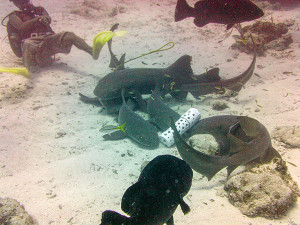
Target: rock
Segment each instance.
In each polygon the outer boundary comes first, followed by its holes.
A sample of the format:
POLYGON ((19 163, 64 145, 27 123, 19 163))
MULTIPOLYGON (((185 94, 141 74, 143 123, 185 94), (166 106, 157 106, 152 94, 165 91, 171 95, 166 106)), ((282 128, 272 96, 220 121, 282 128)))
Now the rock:
POLYGON ((253 52, 253 47, 252 49, 253 44, 251 39, 250 34, 252 34, 254 41, 256 45, 256 50, 258 55, 265 55, 265 51, 270 50, 282 51, 288 48, 288 47, 293 41, 291 34, 288 33, 288 25, 284 23, 265 22, 261 21, 258 21, 252 25, 249 25, 242 28, 242 32, 246 39, 245 43, 242 42, 240 36, 238 35, 233 36, 237 42, 230 47, 233 49, 237 49, 243 52, 249 53, 253 52))
POLYGON ((37 225, 38 223, 25 211, 24 206, 23 206, 17 201, 13 199, 9 198, 0 198, 0 224, 11 225, 37 225))
POLYGON ((277 219, 284 215, 291 206, 297 201, 297 197, 300 196, 300 192, 297 184, 292 179, 287 169, 286 163, 281 159, 275 158, 271 163, 258 166, 238 174, 230 178, 225 184, 224 189, 227 193, 229 201, 235 206, 238 207, 243 214, 252 217, 260 216, 272 219, 277 219))
POLYGON ((223 109, 229 108, 229 107, 226 102, 218 101, 214 102, 213 101, 212 106, 213 110, 220 111, 225 110, 223 109))
POLYGON ((208 134, 199 134, 192 136, 188 141, 191 146, 192 147, 197 150, 206 154, 211 155, 218 155, 219 153, 219 146, 215 139, 212 135, 208 134))
POLYGON ((300 126, 284 126, 280 127, 277 127, 271 134, 272 138, 273 138, 278 141, 283 143, 288 148, 300 148, 300 126))

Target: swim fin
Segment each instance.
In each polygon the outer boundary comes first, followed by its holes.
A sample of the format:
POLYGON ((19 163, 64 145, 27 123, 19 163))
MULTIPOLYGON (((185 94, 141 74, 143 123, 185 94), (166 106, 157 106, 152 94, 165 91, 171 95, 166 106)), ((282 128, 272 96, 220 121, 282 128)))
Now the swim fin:
POLYGON ((124 31, 115 31, 117 32, 109 31, 104 31, 99 33, 94 37, 93 42, 93 59, 98 59, 100 52, 105 43, 109 41, 109 40, 115 36, 119 36, 120 37, 126 34, 128 32, 124 31))
POLYGON ((25 68, 10 68, 0 67, 0 72, 11 73, 17 74, 23 76, 27 78, 30 78, 30 74, 28 70, 25 68))

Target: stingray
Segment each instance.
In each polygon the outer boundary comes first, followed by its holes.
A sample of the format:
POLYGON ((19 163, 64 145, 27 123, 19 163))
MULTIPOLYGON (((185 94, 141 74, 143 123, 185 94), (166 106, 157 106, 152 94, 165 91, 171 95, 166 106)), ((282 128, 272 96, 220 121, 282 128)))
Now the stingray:
POLYGON ((174 225, 173 215, 179 204, 184 214, 187 214, 190 210, 189 206, 184 202, 183 197, 189 192, 192 182, 193 172, 189 165, 184 161, 176 157, 169 155, 162 155, 158 156, 148 163, 141 173, 137 182, 128 188, 122 197, 121 208, 129 217, 120 214, 114 211, 107 210, 102 213, 102 218, 101 225, 118 225, 122 224, 127 225, 162 225, 166 223, 168 225, 174 225))
MULTIPOLYGON (((205 176, 210 180, 217 173, 222 169, 226 167, 227 169, 228 176, 239 166, 258 159, 261 162, 267 162, 276 157, 281 157, 279 153, 272 147, 270 136, 266 128, 261 123, 254 119, 246 116, 228 116, 228 121, 225 116, 221 117, 213 117, 210 122, 206 124, 205 130, 210 130, 210 125, 214 132, 217 132, 218 127, 217 124, 219 124, 220 134, 226 135, 229 142, 229 154, 222 156, 211 156, 196 150, 187 144, 179 134, 175 126, 174 122, 171 122, 171 126, 174 131, 174 137, 177 149, 183 159, 196 171, 205 176), (230 124, 233 126, 228 126, 230 121, 237 122, 237 123, 230 124), (222 126, 222 121, 224 121, 225 126, 222 126)), ((198 130, 201 131, 201 127, 197 126, 198 130)))

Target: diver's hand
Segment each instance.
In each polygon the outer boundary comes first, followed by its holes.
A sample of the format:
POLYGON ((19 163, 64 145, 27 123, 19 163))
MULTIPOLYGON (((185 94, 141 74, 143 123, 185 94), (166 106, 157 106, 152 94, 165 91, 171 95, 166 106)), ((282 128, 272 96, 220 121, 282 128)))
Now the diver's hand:
POLYGON ((40 16, 38 19, 39 22, 44 25, 49 25, 51 22, 51 18, 47 16, 40 16))

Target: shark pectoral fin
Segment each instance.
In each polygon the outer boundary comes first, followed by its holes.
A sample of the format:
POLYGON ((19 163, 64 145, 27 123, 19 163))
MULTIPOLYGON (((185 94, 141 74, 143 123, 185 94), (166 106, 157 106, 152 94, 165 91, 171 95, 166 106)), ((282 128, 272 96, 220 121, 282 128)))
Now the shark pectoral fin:
POLYGON ((180 199, 179 203, 182 210, 185 215, 189 213, 191 210, 189 206, 188 207, 187 203, 185 203, 183 199, 180 197, 180 199))
POLYGON ((118 140, 123 139, 127 137, 128 137, 127 134, 120 130, 117 130, 117 131, 107 134, 106 134, 101 137, 105 138, 103 139, 107 141, 110 140, 118 140))
POLYGON ((141 110, 141 111, 146 112, 147 112, 147 105, 146 101, 142 98, 142 95, 141 95, 139 90, 135 89, 131 90, 133 91, 135 98, 141 110))
POLYGON ((245 142, 236 137, 229 133, 228 132, 227 137, 228 138, 230 145, 230 153, 228 154, 232 155, 238 152, 245 150, 246 146, 247 147, 245 142))
POLYGON ((176 100, 180 102, 184 101, 186 98, 188 94, 188 92, 186 91, 180 91, 176 92, 171 92, 170 95, 176 100))
POLYGON ((173 215, 172 215, 169 220, 168 220, 166 224, 169 225, 174 225, 174 220, 173 215))
POLYGON ((232 165, 234 166, 229 166, 226 168, 227 172, 227 175, 229 178, 230 174, 240 165, 232 165))
POLYGON ((99 100, 98 97, 93 97, 95 98, 88 97, 80 93, 79 92, 80 100, 85 103, 89 103, 94 105, 98 105, 100 106, 102 105, 99 100))

